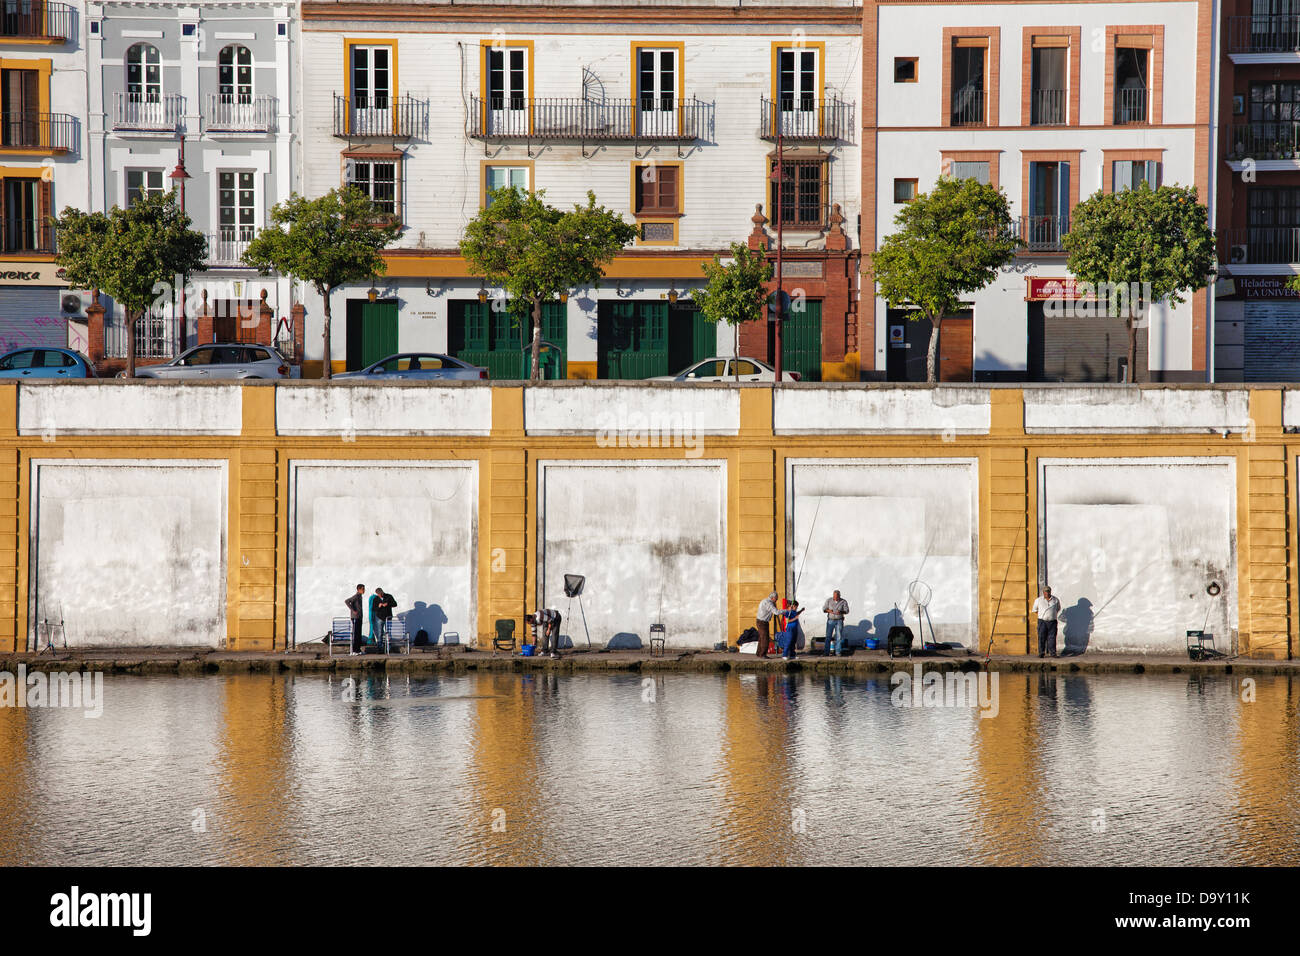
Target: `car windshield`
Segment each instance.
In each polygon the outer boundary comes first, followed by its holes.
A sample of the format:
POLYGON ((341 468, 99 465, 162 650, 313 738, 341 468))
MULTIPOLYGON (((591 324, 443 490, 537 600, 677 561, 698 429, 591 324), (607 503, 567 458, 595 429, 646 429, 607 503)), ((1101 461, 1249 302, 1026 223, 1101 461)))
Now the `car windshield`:
POLYGON ((686 378, 697 378, 720 377, 725 374, 724 367, 726 363, 722 360, 713 360, 704 362, 687 372, 686 378))

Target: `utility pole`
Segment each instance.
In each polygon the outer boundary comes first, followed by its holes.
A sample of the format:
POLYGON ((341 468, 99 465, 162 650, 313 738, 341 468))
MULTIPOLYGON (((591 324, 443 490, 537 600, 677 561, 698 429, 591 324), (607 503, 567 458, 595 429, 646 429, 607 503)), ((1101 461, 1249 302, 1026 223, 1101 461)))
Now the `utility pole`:
POLYGON ((777 128, 777 158, 774 176, 777 199, 774 212, 777 220, 776 283, 775 352, 775 383, 780 384, 782 380, 782 335, 784 312, 782 259, 783 253, 783 207, 785 203, 785 185, 783 175, 783 127, 779 95, 775 111, 775 117, 777 128))

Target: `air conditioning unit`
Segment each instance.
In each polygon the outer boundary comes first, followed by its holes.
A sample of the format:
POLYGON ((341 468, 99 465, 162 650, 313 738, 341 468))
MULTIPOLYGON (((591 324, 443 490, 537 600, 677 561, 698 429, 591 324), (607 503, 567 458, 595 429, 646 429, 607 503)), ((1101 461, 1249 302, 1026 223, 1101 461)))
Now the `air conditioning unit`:
POLYGON ((1248 247, 1243 244, 1239 244, 1231 246, 1231 256, 1230 260, 1232 264, 1244 264, 1248 263, 1248 247))
POLYGON ((91 303, 91 296, 89 292, 70 290, 61 290, 59 295, 61 316, 65 318, 84 317, 87 305, 91 303))

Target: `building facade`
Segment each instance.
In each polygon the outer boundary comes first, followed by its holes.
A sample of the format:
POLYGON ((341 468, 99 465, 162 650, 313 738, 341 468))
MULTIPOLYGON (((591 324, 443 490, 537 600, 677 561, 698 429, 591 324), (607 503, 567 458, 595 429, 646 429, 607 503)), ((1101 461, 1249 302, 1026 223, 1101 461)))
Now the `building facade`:
MULTIPOLYGON (((492 188, 508 185, 545 191, 547 202, 564 208, 594 191, 597 201, 638 224, 638 239, 613 262, 598 289, 578 289, 545 309, 548 377, 641 378, 677 371, 699 358, 733 353, 733 330, 705 324, 691 305, 689 292, 703 284, 701 265, 736 242, 772 248, 777 215, 784 216, 785 287, 799 296, 783 345, 784 364, 811 379, 857 379, 858 95, 862 54, 861 7, 850 2, 744 7, 701 0, 665 6, 562 3, 549 5, 358 2, 302 4, 301 108, 304 136, 302 191, 313 196, 345 184, 358 185, 405 227, 387 258, 387 275, 335 294, 332 369, 356 369, 395 351, 447 352, 488 367, 494 379, 521 374, 524 334, 498 291, 471 274, 457 250, 466 223, 478 213, 492 188), (772 181, 778 130, 782 141, 786 198, 772 181)), ((306 291, 306 376, 322 364, 322 303, 306 291)), ((741 354, 773 359, 771 329, 758 322, 741 332, 741 354)))
MULTIPOLYGON (((90 83, 88 127, 89 205, 97 211, 126 205, 140 195, 175 189, 195 228, 209 238, 206 269, 198 275, 178 277, 176 294, 136 324, 136 355, 142 363, 166 360, 200 341, 242 341, 281 345, 288 354, 294 351, 292 287, 286 277, 261 277, 241 264, 242 253, 259 228, 267 224, 270 209, 294 189, 295 140, 293 51, 296 40, 296 13, 292 4, 251 2, 194 4, 127 2, 88 5, 86 16, 90 83)), ((92 310, 87 350, 103 373, 123 366, 127 352, 127 328, 120 309, 108 301, 102 319, 92 310)))
MULTIPOLYGON (((1179 305, 1151 307, 1138 333, 1137 368, 1129 373, 1125 319, 1104 317, 1067 274, 1062 243, 1074 205, 1092 194, 1133 187, 1138 183, 1194 185, 1213 212, 1211 143, 1215 8, 1211 1, 1109 2, 951 4, 912 0, 868 0, 864 7, 863 254, 890 232, 901 205, 944 175, 975 177, 1005 190, 1025 248, 1015 265, 968 299, 962 312, 942 322, 940 378, 957 381, 1207 381, 1213 370, 1209 291, 1198 292, 1179 305)), ((908 322, 908 312, 889 309, 864 275, 862 298, 863 377, 924 381, 928 323, 908 322)))
POLYGON ((1287 286, 1300 269, 1300 4, 1282 0, 1224 0, 1219 57, 1219 134, 1214 144, 1217 172, 1218 224, 1221 266, 1215 294, 1216 379, 1220 381, 1292 381, 1300 377, 1300 294, 1287 286))
POLYGON ((27 346, 83 347, 87 330, 83 299, 63 283, 55 258, 55 244, 50 218, 66 205, 86 207, 89 186, 84 163, 87 146, 85 125, 87 88, 83 10, 81 4, 40 0, 0 0, 0 221, 0 352, 27 346))

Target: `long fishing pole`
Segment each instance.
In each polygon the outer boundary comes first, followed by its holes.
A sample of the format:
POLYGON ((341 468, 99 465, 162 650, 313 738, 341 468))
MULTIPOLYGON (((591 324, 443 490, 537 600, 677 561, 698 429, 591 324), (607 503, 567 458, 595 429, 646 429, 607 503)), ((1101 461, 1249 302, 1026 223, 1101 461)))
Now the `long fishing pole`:
POLYGON ((1018 542, 1020 533, 1018 528, 1016 537, 1012 544, 998 599, 995 605, 995 611, 990 630, 990 639, 985 660, 986 665, 991 657, 991 652, 994 641, 994 635, 996 631, 996 623, 1009 574, 1010 568, 1015 558, 1015 547, 1018 542))
POLYGON ((802 571, 805 565, 813 534, 819 513, 823 496, 819 494, 817 505, 806 543, 804 553, 797 571, 793 597, 797 598, 798 585, 801 579, 802 571))

